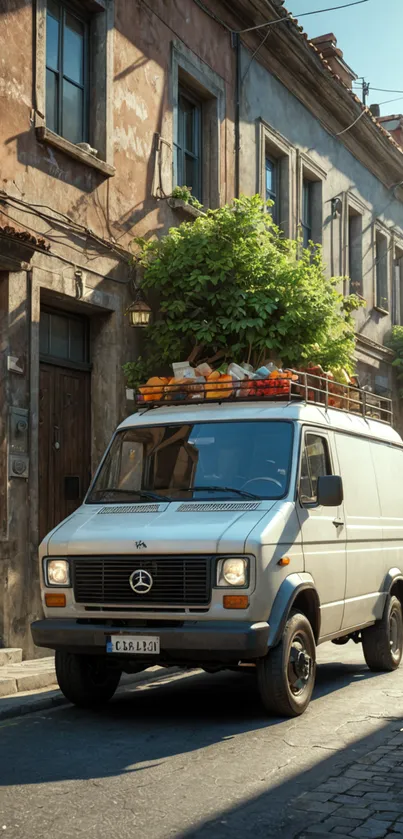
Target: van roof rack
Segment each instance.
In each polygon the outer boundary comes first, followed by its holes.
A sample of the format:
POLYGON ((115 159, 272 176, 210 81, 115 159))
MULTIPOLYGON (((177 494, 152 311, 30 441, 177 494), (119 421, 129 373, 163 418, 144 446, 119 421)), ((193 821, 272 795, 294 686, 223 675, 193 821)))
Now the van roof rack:
POLYGON ((190 379, 167 384, 145 385, 141 386, 135 396, 135 401, 138 408, 154 408, 166 406, 178 407, 190 405, 236 402, 278 402, 287 403, 302 402, 342 411, 383 422, 389 425, 393 425, 393 404, 391 398, 378 395, 352 384, 341 384, 328 375, 318 375, 309 371, 287 370, 286 372, 264 379, 246 379, 242 381, 231 380, 199 382, 190 379))

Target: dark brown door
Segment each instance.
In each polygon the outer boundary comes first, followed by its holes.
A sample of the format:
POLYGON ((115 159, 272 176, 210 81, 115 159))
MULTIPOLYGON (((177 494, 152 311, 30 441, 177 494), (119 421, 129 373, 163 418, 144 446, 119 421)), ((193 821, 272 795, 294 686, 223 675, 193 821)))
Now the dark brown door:
POLYGON ((73 512, 81 504, 90 480, 90 372, 59 367, 53 364, 40 363, 39 459, 39 534, 41 539, 56 525, 73 512))

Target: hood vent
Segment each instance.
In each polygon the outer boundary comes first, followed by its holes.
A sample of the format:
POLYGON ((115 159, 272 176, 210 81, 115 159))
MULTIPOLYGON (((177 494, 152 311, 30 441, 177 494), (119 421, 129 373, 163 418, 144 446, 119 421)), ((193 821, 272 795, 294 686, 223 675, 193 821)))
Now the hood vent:
POLYGON ((135 513, 141 513, 145 514, 150 513, 158 513, 160 509, 160 504, 137 504, 135 505, 121 505, 112 507, 108 506, 101 509, 98 514, 102 515, 135 513))
POLYGON ((257 510, 260 506, 260 501, 255 502, 218 502, 196 503, 184 503, 178 508, 177 512, 241 512, 257 510))

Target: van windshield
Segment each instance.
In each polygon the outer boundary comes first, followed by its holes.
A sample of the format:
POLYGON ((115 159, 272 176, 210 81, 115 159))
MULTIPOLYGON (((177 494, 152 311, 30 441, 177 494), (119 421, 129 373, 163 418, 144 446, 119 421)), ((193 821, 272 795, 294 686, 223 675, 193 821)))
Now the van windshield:
POLYGON ((240 498, 276 499, 283 497, 288 489, 292 453, 293 425, 289 421, 224 421, 181 425, 177 424, 135 427, 119 431, 114 438, 101 468, 89 492, 86 503, 125 503, 129 501, 194 500, 240 498))

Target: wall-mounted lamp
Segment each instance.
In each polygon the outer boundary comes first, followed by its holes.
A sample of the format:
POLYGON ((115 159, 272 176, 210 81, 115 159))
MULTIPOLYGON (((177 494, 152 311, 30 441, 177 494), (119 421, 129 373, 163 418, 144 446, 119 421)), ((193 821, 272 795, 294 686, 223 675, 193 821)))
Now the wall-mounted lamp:
POLYGON ((331 204, 333 218, 334 217, 338 215, 341 215, 342 211, 342 205, 343 207, 342 199, 339 197, 335 197, 331 199, 331 204))
POLYGON ((132 327, 143 328, 147 327, 149 325, 151 318, 151 310, 147 303, 142 298, 141 294, 138 293, 137 297, 133 303, 129 307, 126 312, 129 316, 129 322, 132 327))

